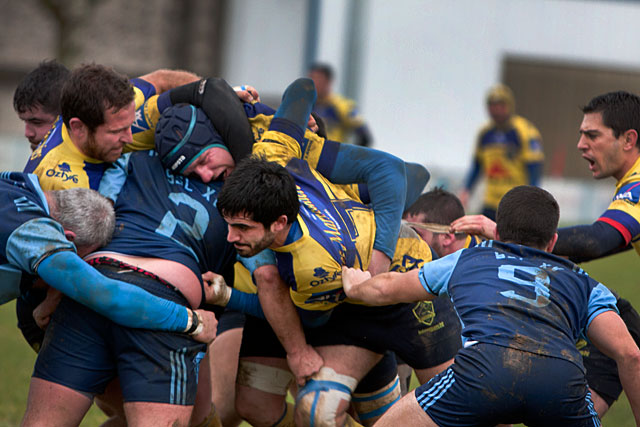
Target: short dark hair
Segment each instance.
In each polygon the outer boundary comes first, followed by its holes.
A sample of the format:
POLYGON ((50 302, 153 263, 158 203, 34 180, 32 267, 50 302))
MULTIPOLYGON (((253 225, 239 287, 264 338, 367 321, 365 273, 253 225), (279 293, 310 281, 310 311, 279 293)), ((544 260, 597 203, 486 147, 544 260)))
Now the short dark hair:
POLYGON ((436 187, 430 191, 421 195, 405 212, 404 215, 416 215, 423 214, 426 222, 448 225, 457 219, 465 215, 463 206, 459 199, 452 193, 447 191, 440 187, 436 187))
POLYGON ((54 115, 59 115, 61 110, 60 105, 60 100, 62 88, 64 84, 68 79, 71 73, 69 69, 59 63, 55 60, 43 61, 34 69, 25 76, 19 84, 14 92, 13 105, 16 112, 23 113, 36 107, 41 107, 46 113, 54 115))
MULTIPOLYGON (((583 113, 601 113, 603 124, 612 129, 615 137, 617 138, 623 133, 630 129, 634 129, 640 136, 640 97, 634 94, 624 91, 616 91, 597 96, 591 100, 586 106, 582 107, 583 113)), ((638 141, 636 145, 640 144, 638 141)))
POLYGON ((243 214, 251 217, 252 220, 268 227, 282 215, 286 215, 289 224, 296 220, 300 208, 295 181, 291 174, 282 166, 274 162, 270 162, 258 157, 252 156, 241 161, 226 180, 218 198, 217 207, 222 216, 231 216, 243 214))
POLYGON ((557 202, 549 192, 534 186, 517 186, 505 194, 499 204, 496 216, 497 232, 502 241, 515 243, 542 249, 551 241, 556 232, 559 219, 559 207, 557 202))
POLYGON ((83 64, 72 70, 70 77, 62 89, 61 102, 61 112, 64 123, 68 126, 71 118, 78 117, 92 132, 105 121, 105 111, 112 109, 117 111, 129 105, 134 99, 134 89, 126 76, 117 72, 112 68, 97 64, 83 64))
POLYGON ((309 72, 314 71, 320 72, 320 73, 324 74, 326 78, 330 81, 332 81, 334 77, 334 71, 332 66, 326 63, 321 63, 317 62, 319 63, 313 63, 309 68, 309 72))

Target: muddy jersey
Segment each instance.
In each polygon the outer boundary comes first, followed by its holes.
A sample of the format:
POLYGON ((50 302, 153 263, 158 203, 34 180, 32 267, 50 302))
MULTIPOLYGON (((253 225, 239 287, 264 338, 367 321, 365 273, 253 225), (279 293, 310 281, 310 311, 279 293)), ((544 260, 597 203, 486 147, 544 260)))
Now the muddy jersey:
POLYGON ((6 302, 14 298, 18 297, 19 285, 23 272, 35 276, 39 264, 44 258, 58 251, 76 251, 74 244, 66 239, 63 227, 49 216, 49 208, 43 191, 36 175, 16 172, 1 172, 0 177, 0 215, 3 219, 0 223, 0 283, 0 303, 6 302))
POLYGON ((588 276, 584 271, 571 262, 536 249, 493 241, 486 241, 473 248, 461 250, 423 266, 418 276, 426 291, 434 295, 448 294, 461 321, 463 341, 465 348, 479 342, 509 347, 533 353, 566 359, 582 367, 582 358, 574 343, 588 328, 592 320, 601 313, 609 310, 616 311, 616 299, 606 287, 588 276))
POLYGON ((100 188, 101 194, 115 201, 116 227, 112 241, 101 250, 137 256, 158 258, 177 262, 190 268, 198 278, 207 270, 223 275, 229 283, 233 283, 233 266, 236 256, 235 248, 226 240, 227 226, 216 208, 217 196, 222 183, 216 182, 205 184, 200 181, 174 175, 163 167, 154 150, 125 154, 105 173, 100 188))

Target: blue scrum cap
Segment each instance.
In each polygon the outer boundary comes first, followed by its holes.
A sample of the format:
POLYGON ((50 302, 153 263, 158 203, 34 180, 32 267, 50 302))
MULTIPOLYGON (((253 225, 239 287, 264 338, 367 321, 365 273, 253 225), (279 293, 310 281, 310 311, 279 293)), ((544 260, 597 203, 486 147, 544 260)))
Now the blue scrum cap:
POLYGON ((168 108, 164 111, 156 126, 155 135, 155 146, 163 165, 173 172, 182 173, 203 153, 208 149, 214 147, 221 147, 228 151, 220 135, 206 115, 203 110, 188 104, 179 104, 168 108))

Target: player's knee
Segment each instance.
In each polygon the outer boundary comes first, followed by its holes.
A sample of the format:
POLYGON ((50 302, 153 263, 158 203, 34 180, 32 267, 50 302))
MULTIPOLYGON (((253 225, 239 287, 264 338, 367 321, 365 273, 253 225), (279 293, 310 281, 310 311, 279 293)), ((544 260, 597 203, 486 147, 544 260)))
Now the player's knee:
POLYGON ((296 425, 305 426, 315 425, 322 426, 334 426, 344 424, 347 409, 351 399, 351 395, 357 384, 357 380, 349 376, 338 374, 331 368, 324 367, 308 381, 306 385, 299 390, 296 403, 296 425))
POLYGON ((367 393, 354 393, 352 399, 354 408, 356 411, 361 422, 365 425, 371 425, 395 403, 401 398, 401 390, 399 377, 397 375, 392 381, 375 391, 367 393))
POLYGON ((241 360, 238 367, 237 384, 244 387, 238 387, 236 394, 235 409, 239 416, 255 425, 272 425, 282 418, 282 406, 273 403, 284 402, 289 386, 293 379, 293 375, 286 370, 249 361, 241 360))

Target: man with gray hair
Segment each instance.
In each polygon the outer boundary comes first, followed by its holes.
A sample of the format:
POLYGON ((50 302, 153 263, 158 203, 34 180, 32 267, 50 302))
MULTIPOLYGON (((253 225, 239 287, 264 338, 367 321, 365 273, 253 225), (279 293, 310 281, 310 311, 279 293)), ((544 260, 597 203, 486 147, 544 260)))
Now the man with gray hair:
MULTIPOLYGON (((0 176, 0 261, 0 303, 5 303, 19 296, 24 289, 23 284, 35 282, 23 276, 38 276, 51 286, 77 301, 119 323, 127 326, 181 332, 189 331, 194 319, 214 328, 216 323, 211 313, 198 310, 197 313, 185 307, 154 296, 136 287, 118 280, 109 279, 99 273, 80 258, 108 242, 114 229, 115 215, 109 202, 93 190, 83 189, 43 191, 36 175, 14 172, 2 172, 0 176)), ((211 341, 216 329, 199 328, 195 338, 204 342, 211 341)))

